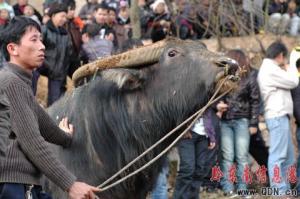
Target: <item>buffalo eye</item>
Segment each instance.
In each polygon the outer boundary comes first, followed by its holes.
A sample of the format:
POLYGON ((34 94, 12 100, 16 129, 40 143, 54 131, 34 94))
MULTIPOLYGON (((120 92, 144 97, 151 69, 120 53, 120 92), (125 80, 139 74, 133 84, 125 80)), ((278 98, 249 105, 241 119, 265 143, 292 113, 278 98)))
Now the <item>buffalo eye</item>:
POLYGON ((178 53, 178 51, 177 51, 173 49, 174 50, 169 51, 168 54, 169 57, 175 57, 178 53))

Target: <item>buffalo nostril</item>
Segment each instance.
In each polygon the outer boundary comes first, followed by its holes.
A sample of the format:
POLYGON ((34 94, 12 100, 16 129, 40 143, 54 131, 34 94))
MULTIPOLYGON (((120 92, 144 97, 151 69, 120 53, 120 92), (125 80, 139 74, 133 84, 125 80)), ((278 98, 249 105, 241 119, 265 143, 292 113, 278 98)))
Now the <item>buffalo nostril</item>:
POLYGON ((227 63, 228 70, 228 74, 231 75, 235 75, 239 68, 239 66, 238 62, 232 59, 230 59, 227 63))
POLYGON ((223 58, 219 59, 216 63, 218 67, 223 67, 225 70, 225 74, 228 75, 235 75, 238 69, 239 69, 239 65, 238 62, 233 59, 225 57, 221 57, 223 58))

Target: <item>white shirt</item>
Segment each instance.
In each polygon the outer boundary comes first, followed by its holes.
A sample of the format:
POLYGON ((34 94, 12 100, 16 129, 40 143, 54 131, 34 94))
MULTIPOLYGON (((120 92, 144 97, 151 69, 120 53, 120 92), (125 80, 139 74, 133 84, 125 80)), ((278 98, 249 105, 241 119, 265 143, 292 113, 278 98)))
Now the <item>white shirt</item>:
POLYGON ((200 135, 204 135, 207 136, 207 133, 206 135, 204 124, 202 116, 201 118, 199 118, 197 122, 196 122, 192 128, 192 131, 200 135))
POLYGON ((298 85, 299 81, 297 74, 298 74, 296 67, 294 65, 290 65, 287 70, 281 69, 275 61, 271 59, 264 59, 259 71, 257 80, 260 88, 261 95, 263 100, 265 115, 266 119, 270 118, 279 117, 287 114, 292 116, 293 112, 293 104, 290 90, 294 88, 298 85))

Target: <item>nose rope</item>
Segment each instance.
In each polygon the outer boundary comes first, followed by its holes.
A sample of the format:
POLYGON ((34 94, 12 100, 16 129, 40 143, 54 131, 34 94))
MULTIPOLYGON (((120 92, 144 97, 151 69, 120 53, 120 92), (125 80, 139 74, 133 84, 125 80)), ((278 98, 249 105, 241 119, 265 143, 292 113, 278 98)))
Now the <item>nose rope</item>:
POLYGON ((102 190, 101 191, 101 192, 105 191, 117 185, 142 171, 148 167, 165 154, 181 139, 196 122, 203 114, 206 109, 211 105, 216 102, 231 91, 234 88, 229 88, 228 90, 216 97, 224 83, 232 78, 232 76, 227 76, 226 78, 222 80, 221 84, 218 87, 209 101, 206 105, 191 116, 176 127, 167 134, 162 138, 137 157, 125 166, 112 176, 100 185, 96 187, 102 190), (106 185, 118 176, 132 165, 139 160, 154 148, 157 146, 178 130, 189 122, 191 121, 192 119, 192 121, 186 129, 167 147, 159 154, 150 161, 138 169, 115 182, 109 185, 106 185))

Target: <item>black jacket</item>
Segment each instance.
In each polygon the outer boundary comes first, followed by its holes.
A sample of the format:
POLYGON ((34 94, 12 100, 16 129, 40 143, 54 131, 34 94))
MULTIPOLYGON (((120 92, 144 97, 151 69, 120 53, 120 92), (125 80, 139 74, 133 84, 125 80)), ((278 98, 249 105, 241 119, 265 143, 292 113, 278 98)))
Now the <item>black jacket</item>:
POLYGON ((299 127, 300 123, 300 85, 297 86, 297 87, 292 90, 291 91, 293 101, 294 115, 296 122, 299 127))
POLYGON ((238 89, 234 92, 230 94, 225 97, 225 101, 228 105, 229 106, 227 111, 223 114, 222 119, 227 120, 235 119, 248 118, 249 120, 249 126, 252 127, 257 127, 258 123, 258 118, 260 111, 260 94, 258 85, 257 80, 257 74, 258 74, 257 70, 252 69, 246 77, 243 77, 239 83, 239 85, 238 89))
POLYGON ((53 80, 64 80, 67 76, 70 63, 70 58, 73 54, 73 47, 71 39, 68 33, 64 28, 60 27, 61 28, 56 28, 50 19, 47 24, 42 27, 43 41, 46 48, 44 66, 39 69, 40 73, 44 75, 53 80))
POLYGON ((8 146, 9 135, 11 131, 10 112, 10 105, 8 99, 5 94, 0 94, 0 165, 3 157, 5 157, 6 150, 8 146))

